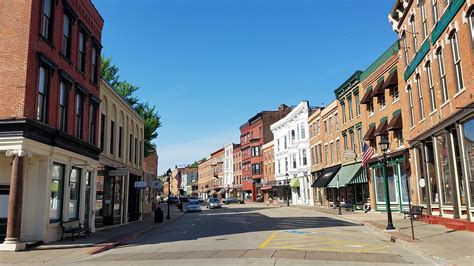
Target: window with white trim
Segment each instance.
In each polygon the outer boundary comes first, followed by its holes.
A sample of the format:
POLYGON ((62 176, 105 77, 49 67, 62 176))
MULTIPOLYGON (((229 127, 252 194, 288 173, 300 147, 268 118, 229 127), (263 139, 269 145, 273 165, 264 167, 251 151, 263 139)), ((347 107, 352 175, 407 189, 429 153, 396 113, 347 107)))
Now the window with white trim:
POLYGON ((448 101, 448 90, 447 86, 446 73, 444 59, 444 54, 442 48, 439 48, 436 53, 438 61, 439 72, 440 76, 441 90, 442 99, 442 103, 444 103, 448 101))
POLYGON ((402 43, 403 47, 404 55, 405 66, 408 66, 409 64, 408 48, 407 39, 407 38, 405 31, 402 35, 402 43))
POLYGON ((422 90, 421 79, 420 75, 416 75, 416 77, 415 77, 417 85, 419 102, 419 110, 420 120, 423 120, 425 117, 424 107, 423 94, 422 90))
POLYGON ((434 84, 432 74, 431 62, 429 60, 426 65, 426 71, 427 75, 428 83, 430 94, 430 102, 431 112, 433 112, 436 108, 436 98, 434 88, 434 84))
POLYGON ((413 14, 410 19, 411 27, 411 32, 412 36, 413 44, 414 53, 416 53, 418 49, 417 34, 416 24, 415 17, 413 14))
POLYGON ((438 9, 438 4, 437 0, 432 0, 432 9, 433 25, 434 25, 438 22, 439 18, 438 9))
POLYGON ((45 123, 47 122, 47 113, 48 99, 50 84, 51 70, 48 68, 44 66, 40 66, 39 71, 38 95, 37 102, 37 120, 38 120, 45 123))
POLYGON ((410 85, 407 90, 408 92, 409 105, 410 111, 410 124, 412 128, 414 125, 414 109, 413 100, 412 89, 410 85))
POLYGON ((461 61, 459 47, 458 43, 457 32, 453 32, 450 36, 449 38, 451 43, 453 63, 455 71, 456 85, 456 92, 457 92, 461 91, 464 87, 462 74, 461 61))
POLYGON ((420 9, 422 24, 422 39, 424 40, 426 38, 427 34, 427 20, 425 7, 425 3, 423 2, 421 2, 420 5, 420 9))

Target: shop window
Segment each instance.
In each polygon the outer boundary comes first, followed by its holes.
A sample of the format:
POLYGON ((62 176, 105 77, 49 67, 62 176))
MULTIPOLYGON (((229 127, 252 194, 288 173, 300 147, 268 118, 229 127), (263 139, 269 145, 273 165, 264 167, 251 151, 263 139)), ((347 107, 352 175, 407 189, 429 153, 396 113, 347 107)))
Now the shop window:
POLYGON ((379 167, 374 169, 375 185, 376 195, 376 199, 377 203, 380 203, 385 202, 384 191, 385 190, 384 183, 383 168, 379 167))
POLYGON ((56 222, 60 222, 62 219, 62 208, 63 194, 63 190, 65 167, 63 164, 53 163, 52 176, 50 187, 51 192, 50 195, 50 210, 49 217, 50 223, 56 222))
POLYGON ((449 133, 444 132, 436 136, 437 151, 439 167, 439 174, 441 179, 442 191, 442 196, 443 204, 449 205, 453 205, 453 185, 450 170, 449 158, 448 154, 449 152, 448 147, 449 133))
POLYGON ((464 140, 464 147, 466 154, 463 158, 466 158, 465 163, 467 163, 469 186, 471 198, 471 207, 474 207, 474 118, 471 118, 463 124, 464 140))
POLYGON ((79 168, 72 168, 71 175, 70 173, 69 188, 70 193, 69 202, 69 206, 68 210, 69 216, 69 220, 75 220, 79 219, 79 205, 80 193, 81 169, 79 168))
POLYGON ((438 193, 438 185, 436 175, 436 173, 435 156, 433 144, 432 142, 426 142, 425 145, 426 155, 425 159, 425 163, 427 171, 427 175, 426 186, 430 185, 431 195, 430 195, 432 203, 437 203, 439 202, 438 193))
POLYGON ((416 164, 418 175, 418 180, 417 185, 419 192, 420 203, 425 204, 427 204, 428 200, 428 191, 427 186, 429 185, 426 181, 426 179, 424 175, 424 167, 422 154, 423 150, 423 146, 419 145, 415 147, 416 164), (423 182, 424 186, 419 185, 423 182))
POLYGON ((458 189, 460 198, 461 206, 466 206, 467 199, 466 198, 466 191, 464 183, 464 178, 463 171, 462 167, 464 159, 461 155, 459 144, 459 140, 456 128, 452 128, 451 132, 452 136, 452 144, 454 149, 455 161, 455 166, 454 166, 456 170, 455 174, 458 181, 458 189))
MULTIPOLYGON (((400 172, 399 170, 400 186, 401 194, 403 203, 408 203, 408 179, 406 173, 406 167, 404 163, 400 163, 399 166, 400 172)), ((391 199, 392 201, 395 199, 391 199)))

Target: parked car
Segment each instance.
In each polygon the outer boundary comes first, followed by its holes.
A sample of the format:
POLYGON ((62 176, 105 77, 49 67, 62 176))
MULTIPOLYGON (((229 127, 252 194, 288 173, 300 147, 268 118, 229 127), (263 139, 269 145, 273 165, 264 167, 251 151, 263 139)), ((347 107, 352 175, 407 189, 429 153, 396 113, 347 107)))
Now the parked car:
POLYGON ((173 196, 169 198, 170 205, 171 204, 175 204, 177 205, 180 201, 178 197, 173 196))
POLYGON ((187 204, 186 205, 186 212, 201 212, 201 208, 200 203, 198 200, 189 200, 187 204))
POLYGON ((208 200, 208 207, 209 209, 218 208, 222 208, 222 206, 220 202, 217 198, 211 198, 209 199, 208 200))
POLYGON ((242 203, 242 200, 240 199, 235 198, 231 197, 229 198, 227 198, 223 199, 223 203, 226 204, 238 203, 242 203))

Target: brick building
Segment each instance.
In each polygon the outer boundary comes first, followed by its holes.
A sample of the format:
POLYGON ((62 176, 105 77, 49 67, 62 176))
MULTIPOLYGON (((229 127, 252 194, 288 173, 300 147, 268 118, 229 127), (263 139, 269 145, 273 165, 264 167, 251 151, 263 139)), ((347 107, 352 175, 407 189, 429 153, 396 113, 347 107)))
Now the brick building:
MULTIPOLYGON (((406 145, 404 137, 409 129, 403 126, 402 106, 407 106, 405 99, 400 97, 398 78, 399 47, 398 42, 395 42, 361 74, 362 111, 363 139, 374 151, 374 154, 369 162, 369 186, 371 205, 374 210, 386 211, 385 188, 385 183, 383 171, 383 153, 380 148, 379 144, 382 138, 386 138, 389 142, 389 149, 387 152, 387 174, 389 186, 391 206, 391 211, 398 211, 407 210, 408 206, 407 181, 406 169, 404 153, 406 145)), ((358 200, 366 199, 367 191, 364 190, 362 194, 358 200)))
POLYGON ((224 146, 211 154, 211 159, 212 178, 209 185, 212 190, 209 194, 209 196, 218 198, 220 199, 225 198, 224 179, 224 159, 225 151, 224 146))
POLYGON ((315 188, 315 204, 321 206, 328 206, 336 201, 336 196, 335 189, 328 186, 338 172, 341 167, 341 162, 343 159, 343 152, 341 140, 341 126, 338 106, 338 101, 336 99, 323 109, 312 114, 308 120, 312 122, 309 125, 310 132, 311 156, 312 160, 311 167, 311 171, 315 178, 315 182, 311 186, 315 188))
POLYGON ((263 111, 250 118, 247 122, 240 126, 240 138, 242 157, 242 175, 243 181, 242 188, 246 200, 256 201, 257 196, 260 192, 260 188, 262 185, 261 180, 263 177, 263 172, 262 168, 263 164, 263 157, 261 151, 261 147, 265 144, 273 140, 273 135, 270 129, 270 125, 287 115, 292 109, 282 103, 276 111, 263 111))
POLYGON ((263 161, 263 186, 261 189, 264 195, 264 201, 268 203, 272 202, 276 203, 278 202, 277 198, 276 187, 277 183, 275 179, 275 171, 274 148, 274 140, 262 145, 263 161))
POLYGON ((473 71, 474 53, 474 39, 473 2, 464 0, 440 1, 406 1, 396 1, 388 17, 399 39, 401 48, 401 57, 398 66, 398 80, 405 82, 400 97, 408 104, 402 110, 404 128, 408 129, 406 136, 411 152, 411 172, 410 179, 415 179, 417 184, 414 188, 418 193, 413 202, 424 205, 435 220, 441 217, 474 221, 474 172, 473 168, 474 110, 473 97, 474 75, 473 71))
MULTIPOLYGON (((16 250, 25 248, 25 241, 36 241, 51 242, 59 239, 61 234, 59 223, 63 221, 76 220, 92 224, 90 213, 85 211, 92 205, 93 194, 93 181, 95 177, 100 150, 97 146, 97 128, 99 101, 101 35, 103 24, 103 20, 91 1, 64 1, 45 0, 41 1, 3 1, 0 10, 0 24, 2 28, 0 40, 0 93, 4 102, 0 111, 0 148, 2 156, 0 156, 0 206, 2 214, 7 213, 7 217, 0 217, 4 221, 8 217, 5 242, 1 245, 1 249, 16 250), (9 196, 16 199, 7 204, 9 196), (21 206, 35 206, 35 208, 26 208, 21 206)), ((0 226, 0 236, 5 230, 5 226, 0 226)))
POLYGON ((153 186, 153 182, 158 180, 158 155, 156 149, 149 155, 143 158, 143 171, 144 181, 146 182, 147 186, 143 194, 142 203, 143 201, 143 216, 150 216, 152 211, 154 211, 154 207, 156 203, 156 197, 161 194, 161 189, 153 186))
POLYGON ((204 199, 208 199, 208 194, 211 190, 210 182, 213 179, 211 163, 211 158, 209 157, 201 161, 198 166, 198 189, 200 198, 204 199))
POLYGON ((233 153, 233 191, 231 192, 233 196, 234 197, 239 199, 243 197, 242 190, 242 157, 240 145, 239 143, 238 146, 234 148, 233 153))

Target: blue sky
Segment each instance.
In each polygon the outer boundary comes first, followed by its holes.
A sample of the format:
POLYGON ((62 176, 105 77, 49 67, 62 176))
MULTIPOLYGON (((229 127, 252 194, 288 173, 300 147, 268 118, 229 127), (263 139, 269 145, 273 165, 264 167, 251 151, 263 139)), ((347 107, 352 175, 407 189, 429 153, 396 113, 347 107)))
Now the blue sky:
POLYGON ((102 40, 104 56, 111 56, 119 68, 121 77, 141 87, 137 96, 156 105, 162 118, 163 123, 156 141, 159 157, 159 174, 176 164, 190 163, 231 142, 239 142, 239 126, 252 116, 262 110, 274 110, 281 103, 296 105, 302 100, 309 100, 311 105, 329 104, 334 98, 334 90, 356 70, 363 70, 397 39, 387 19, 393 0, 340 0, 336 1, 314 0, 92 0, 105 20, 102 40))

